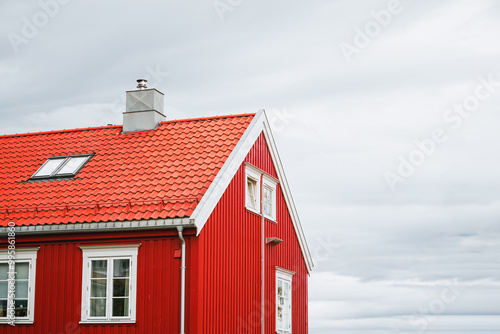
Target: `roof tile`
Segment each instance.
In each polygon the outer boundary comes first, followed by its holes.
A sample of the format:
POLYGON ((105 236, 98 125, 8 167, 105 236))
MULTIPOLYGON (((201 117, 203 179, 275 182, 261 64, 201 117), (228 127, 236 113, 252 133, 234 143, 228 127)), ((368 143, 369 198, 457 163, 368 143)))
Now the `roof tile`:
POLYGON ((5 226, 11 220, 20 225, 35 225, 126 220, 187 217, 191 214, 253 118, 254 114, 226 116, 170 121, 164 122, 155 130, 133 133, 121 133, 122 126, 112 126, 0 136, 0 226, 5 226), (29 179, 49 156, 95 153, 93 157, 72 180, 48 180, 30 181, 29 179))

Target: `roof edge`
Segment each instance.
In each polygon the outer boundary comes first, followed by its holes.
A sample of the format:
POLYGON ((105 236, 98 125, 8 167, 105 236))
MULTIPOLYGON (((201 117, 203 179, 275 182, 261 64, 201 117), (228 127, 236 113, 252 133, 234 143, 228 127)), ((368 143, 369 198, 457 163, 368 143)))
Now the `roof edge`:
MULTIPOLYGON (((72 132, 105 129, 122 128, 124 125, 110 125, 106 126, 101 126, 81 128, 67 129, 54 130, 46 131, 32 132, 13 134, 6 134, 0 135, 0 139, 3 138, 18 137, 39 135, 72 132)), ((228 118, 255 116, 257 113, 244 113, 242 114, 231 114, 227 115, 211 116, 192 118, 179 119, 163 121, 159 124, 166 124, 180 122, 194 121, 215 119, 228 118)))
POLYGON ((197 236, 200 233, 218 202, 228 186, 256 140, 262 131, 263 127, 264 114, 264 110, 260 110, 256 115, 234 148, 222 167, 219 171, 193 212, 190 218, 194 220, 197 230, 197 236))
POLYGON ((272 160, 279 177, 285 200, 289 210, 292 221, 308 273, 312 271, 314 265, 298 214, 295 206, 278 152, 267 116, 264 110, 260 110, 256 115, 212 183, 192 214, 190 218, 193 219, 197 229, 197 236, 199 234, 208 220, 212 212, 243 162, 259 136, 263 132, 267 142, 272 160))
POLYGON ((94 127, 80 128, 68 129, 54 130, 46 131, 32 132, 24 133, 12 134, 8 134, 0 135, 0 139, 3 138, 18 137, 31 136, 49 134, 63 133, 72 132, 84 131, 93 130, 118 128, 122 128, 122 125, 112 125, 108 126, 100 126, 94 127))
POLYGON ((193 121, 206 120, 214 119, 229 118, 256 116, 256 113, 243 113, 241 114, 231 114, 225 115, 211 116, 201 117, 191 118, 179 119, 162 121, 160 124, 165 124, 179 122, 193 121))
MULTIPOLYGON (((24 234, 53 233, 61 233, 104 232, 105 230, 111 232, 133 230, 138 230, 156 228, 175 228, 178 226, 191 227, 195 227, 193 220, 189 218, 173 218, 171 219, 159 219, 127 221, 107 222, 83 223, 61 224, 37 225, 23 225, 15 227, 15 232, 24 234)), ((8 227, 0 227, 0 235, 6 234, 9 232, 8 227)))
POLYGON ((314 264, 307 242, 293 197, 284 170, 271 129, 271 127, 266 114, 264 114, 265 119, 264 122, 264 135, 268 144, 273 163, 277 172, 280 182, 279 184, 282 189, 283 193, 291 218, 304 259, 309 274, 313 270, 314 264))

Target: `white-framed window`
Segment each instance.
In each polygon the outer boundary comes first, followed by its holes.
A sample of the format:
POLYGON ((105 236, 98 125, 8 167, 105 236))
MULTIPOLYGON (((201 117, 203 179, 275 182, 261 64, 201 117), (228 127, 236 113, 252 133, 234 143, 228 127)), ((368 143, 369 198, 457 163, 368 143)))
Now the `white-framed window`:
POLYGON ((276 221, 276 197, 277 181, 273 178, 265 174, 263 177, 263 213, 265 217, 271 220, 276 221))
POLYGON ((276 222, 276 193, 277 185, 279 181, 263 171, 247 163, 246 162, 245 170, 246 180, 245 178, 246 186, 246 208, 256 213, 261 214, 261 201, 262 203, 262 214, 267 218, 276 222))
POLYGON ((284 269, 276 267, 276 333, 291 333, 292 325, 292 277, 294 273, 284 269))
POLYGON ((245 171, 246 171, 246 208, 257 213, 260 213, 260 194, 261 178, 261 174, 259 170, 247 164, 245 171))
POLYGON ((35 280, 36 272, 36 261, 38 248, 23 249, 17 248, 14 251, 14 261, 13 266, 9 268, 9 262, 12 258, 12 250, 0 250, 0 323, 9 323, 13 320, 15 324, 32 324, 34 319, 35 280), (14 319, 11 319, 9 313, 9 307, 13 302, 14 308, 14 319), (14 291, 9 290, 9 280, 14 280, 14 291))
POLYGON ((137 257, 139 245, 125 245, 121 246, 82 246, 83 260, 82 300, 81 323, 135 323, 136 317, 137 263, 137 257))
POLYGON ((33 175, 31 179, 51 178, 62 177, 72 177, 76 175, 83 167, 89 160, 92 156, 92 154, 81 154, 83 155, 62 156, 56 157, 52 157, 48 158, 45 162, 33 175))

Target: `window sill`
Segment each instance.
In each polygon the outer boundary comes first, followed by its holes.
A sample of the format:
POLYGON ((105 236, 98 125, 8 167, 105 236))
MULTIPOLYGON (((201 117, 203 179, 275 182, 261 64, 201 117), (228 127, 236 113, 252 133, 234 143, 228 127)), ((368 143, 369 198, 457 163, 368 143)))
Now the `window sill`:
MULTIPOLYGON (((261 217, 263 216, 259 212, 248 207, 245 207, 246 211, 261 217)), ((264 216, 265 220, 271 223, 278 224, 277 220, 274 218, 266 216, 264 216)), ((282 332, 286 334, 291 333, 289 332, 282 332)))
POLYGON ((137 322, 134 320, 128 320, 130 319, 125 320, 114 319, 110 320, 90 320, 80 321, 79 324, 134 324, 137 322))
MULTIPOLYGON (((14 325, 21 325, 25 324, 27 325, 31 325, 35 322, 32 320, 14 320, 14 325)), ((11 320, 2 320, 4 319, 0 320, 0 325, 9 325, 11 324, 11 320)))
POLYGON ((254 209, 247 206, 245 207, 247 211, 251 211, 250 212, 255 214, 260 215, 260 212, 259 211, 254 209))
MULTIPOLYGON (((277 223, 276 219, 272 217, 264 216, 264 218, 270 222, 277 224, 277 223)), ((290 333, 288 332, 282 332, 285 333, 290 333)))

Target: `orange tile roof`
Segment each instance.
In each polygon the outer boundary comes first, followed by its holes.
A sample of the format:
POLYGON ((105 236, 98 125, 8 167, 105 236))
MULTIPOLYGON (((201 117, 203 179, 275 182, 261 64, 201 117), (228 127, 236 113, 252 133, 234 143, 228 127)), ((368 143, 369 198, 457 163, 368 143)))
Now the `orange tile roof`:
POLYGON ((13 221, 18 225, 37 225, 189 217, 232 151, 253 118, 254 114, 225 116, 171 121, 162 122, 156 130, 130 133, 121 133, 122 126, 112 126, 0 136, 0 226, 6 226, 9 221, 13 221), (30 178, 49 157, 87 153, 95 154, 74 179, 29 181, 30 178))

